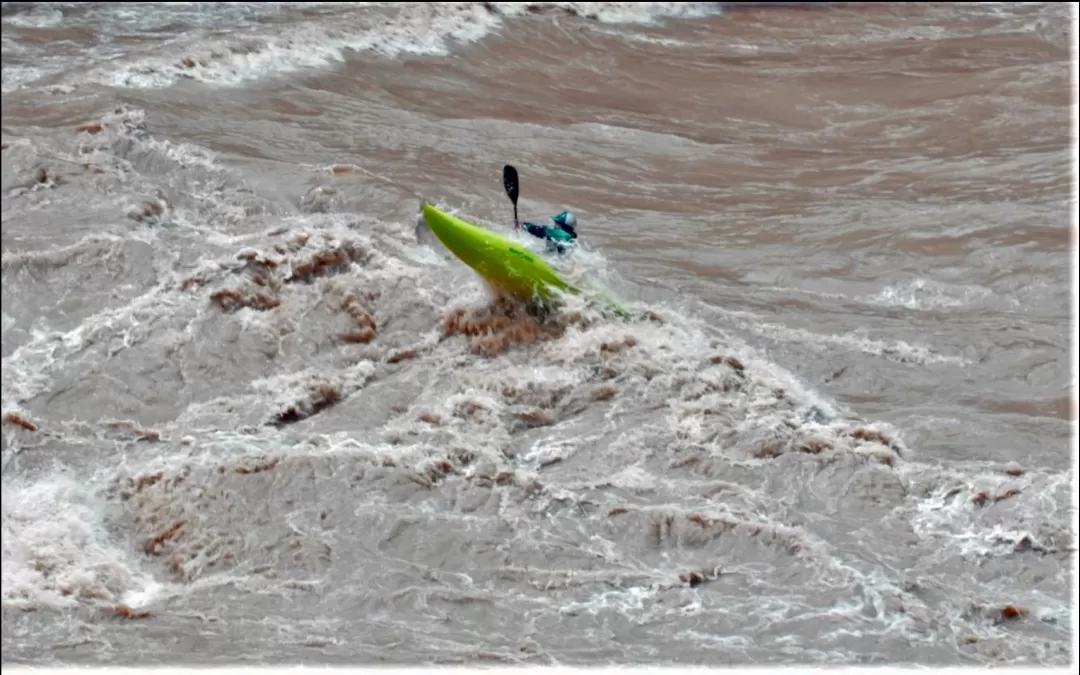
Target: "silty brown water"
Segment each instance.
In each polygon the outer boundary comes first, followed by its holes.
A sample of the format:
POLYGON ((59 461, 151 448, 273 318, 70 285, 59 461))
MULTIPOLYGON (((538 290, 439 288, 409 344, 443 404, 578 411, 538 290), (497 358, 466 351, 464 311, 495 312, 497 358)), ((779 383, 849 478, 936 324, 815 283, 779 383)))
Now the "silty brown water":
POLYGON ((1075 479, 1069 447, 1076 420, 1071 334, 1072 191, 1068 4, 932 3, 720 6, 715 3, 329 3, 221 4, 3 3, 3 650, 6 663, 432 662, 742 664, 786 663, 1067 664, 1075 621, 1075 479), (423 198, 505 232, 512 216, 498 177, 506 162, 520 169, 522 217, 539 220, 566 207, 577 213, 584 248, 560 265, 632 304, 638 317, 625 323, 575 305, 542 327, 496 303, 472 272, 417 237, 416 212, 423 198))

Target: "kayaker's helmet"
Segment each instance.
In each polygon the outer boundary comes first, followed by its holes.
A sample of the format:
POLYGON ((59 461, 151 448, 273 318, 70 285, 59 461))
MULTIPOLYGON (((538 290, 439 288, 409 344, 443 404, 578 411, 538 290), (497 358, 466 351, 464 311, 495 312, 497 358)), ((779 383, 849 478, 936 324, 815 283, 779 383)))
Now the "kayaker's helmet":
POLYGON ((576 217, 571 211, 564 211, 554 216, 552 219, 558 226, 569 233, 573 238, 577 239, 576 228, 576 217))

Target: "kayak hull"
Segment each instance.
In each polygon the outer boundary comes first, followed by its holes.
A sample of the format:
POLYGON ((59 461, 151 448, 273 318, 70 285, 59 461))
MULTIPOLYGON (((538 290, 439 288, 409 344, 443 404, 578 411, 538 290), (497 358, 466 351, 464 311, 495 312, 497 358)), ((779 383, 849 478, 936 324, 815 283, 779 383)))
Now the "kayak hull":
POLYGON ((518 243, 493 231, 481 227, 439 210, 429 204, 423 204, 422 211, 424 220, 429 228, 447 249, 491 284, 523 300, 539 298, 546 300, 559 291, 576 294, 578 290, 559 276, 544 260, 518 243))

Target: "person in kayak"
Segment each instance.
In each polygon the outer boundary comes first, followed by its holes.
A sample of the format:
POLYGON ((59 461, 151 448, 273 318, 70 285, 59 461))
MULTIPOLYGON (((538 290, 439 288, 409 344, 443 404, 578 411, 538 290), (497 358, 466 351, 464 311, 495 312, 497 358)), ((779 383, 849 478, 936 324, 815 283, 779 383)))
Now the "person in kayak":
POLYGON ((502 175, 504 188, 514 207, 514 219, 515 229, 520 227, 533 235, 546 241, 548 250, 562 254, 575 245, 577 240, 576 225, 576 218, 572 212, 565 210, 551 217, 551 221, 556 226, 540 225, 527 221, 519 223, 518 215, 519 179, 517 169, 511 165, 504 165, 502 175))
POLYGON ((576 229, 576 217, 572 212, 565 210, 549 218, 554 226, 537 224, 527 221, 521 222, 521 227, 534 236, 545 240, 549 250, 562 254, 566 252, 576 245, 577 236, 576 229))

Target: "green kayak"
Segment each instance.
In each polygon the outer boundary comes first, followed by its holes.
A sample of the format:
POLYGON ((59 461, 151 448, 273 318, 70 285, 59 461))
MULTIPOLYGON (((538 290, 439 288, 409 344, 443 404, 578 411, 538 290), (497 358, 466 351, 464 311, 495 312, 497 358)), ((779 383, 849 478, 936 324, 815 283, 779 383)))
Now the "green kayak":
POLYGON ((548 299, 555 289, 577 294, 578 290, 564 280, 542 259, 516 242, 495 232, 473 224, 437 209, 429 204, 423 204, 423 216, 427 225, 448 250, 492 284, 516 296, 526 300, 538 297, 548 299))
MULTIPOLYGON (((540 257, 520 244, 495 232, 441 211, 430 204, 423 204, 422 211, 426 224, 447 249, 491 284, 523 300, 549 300, 559 291, 577 295, 582 291, 563 279, 540 257)), ((604 297, 618 315, 629 316, 628 312, 612 300, 604 297)))

